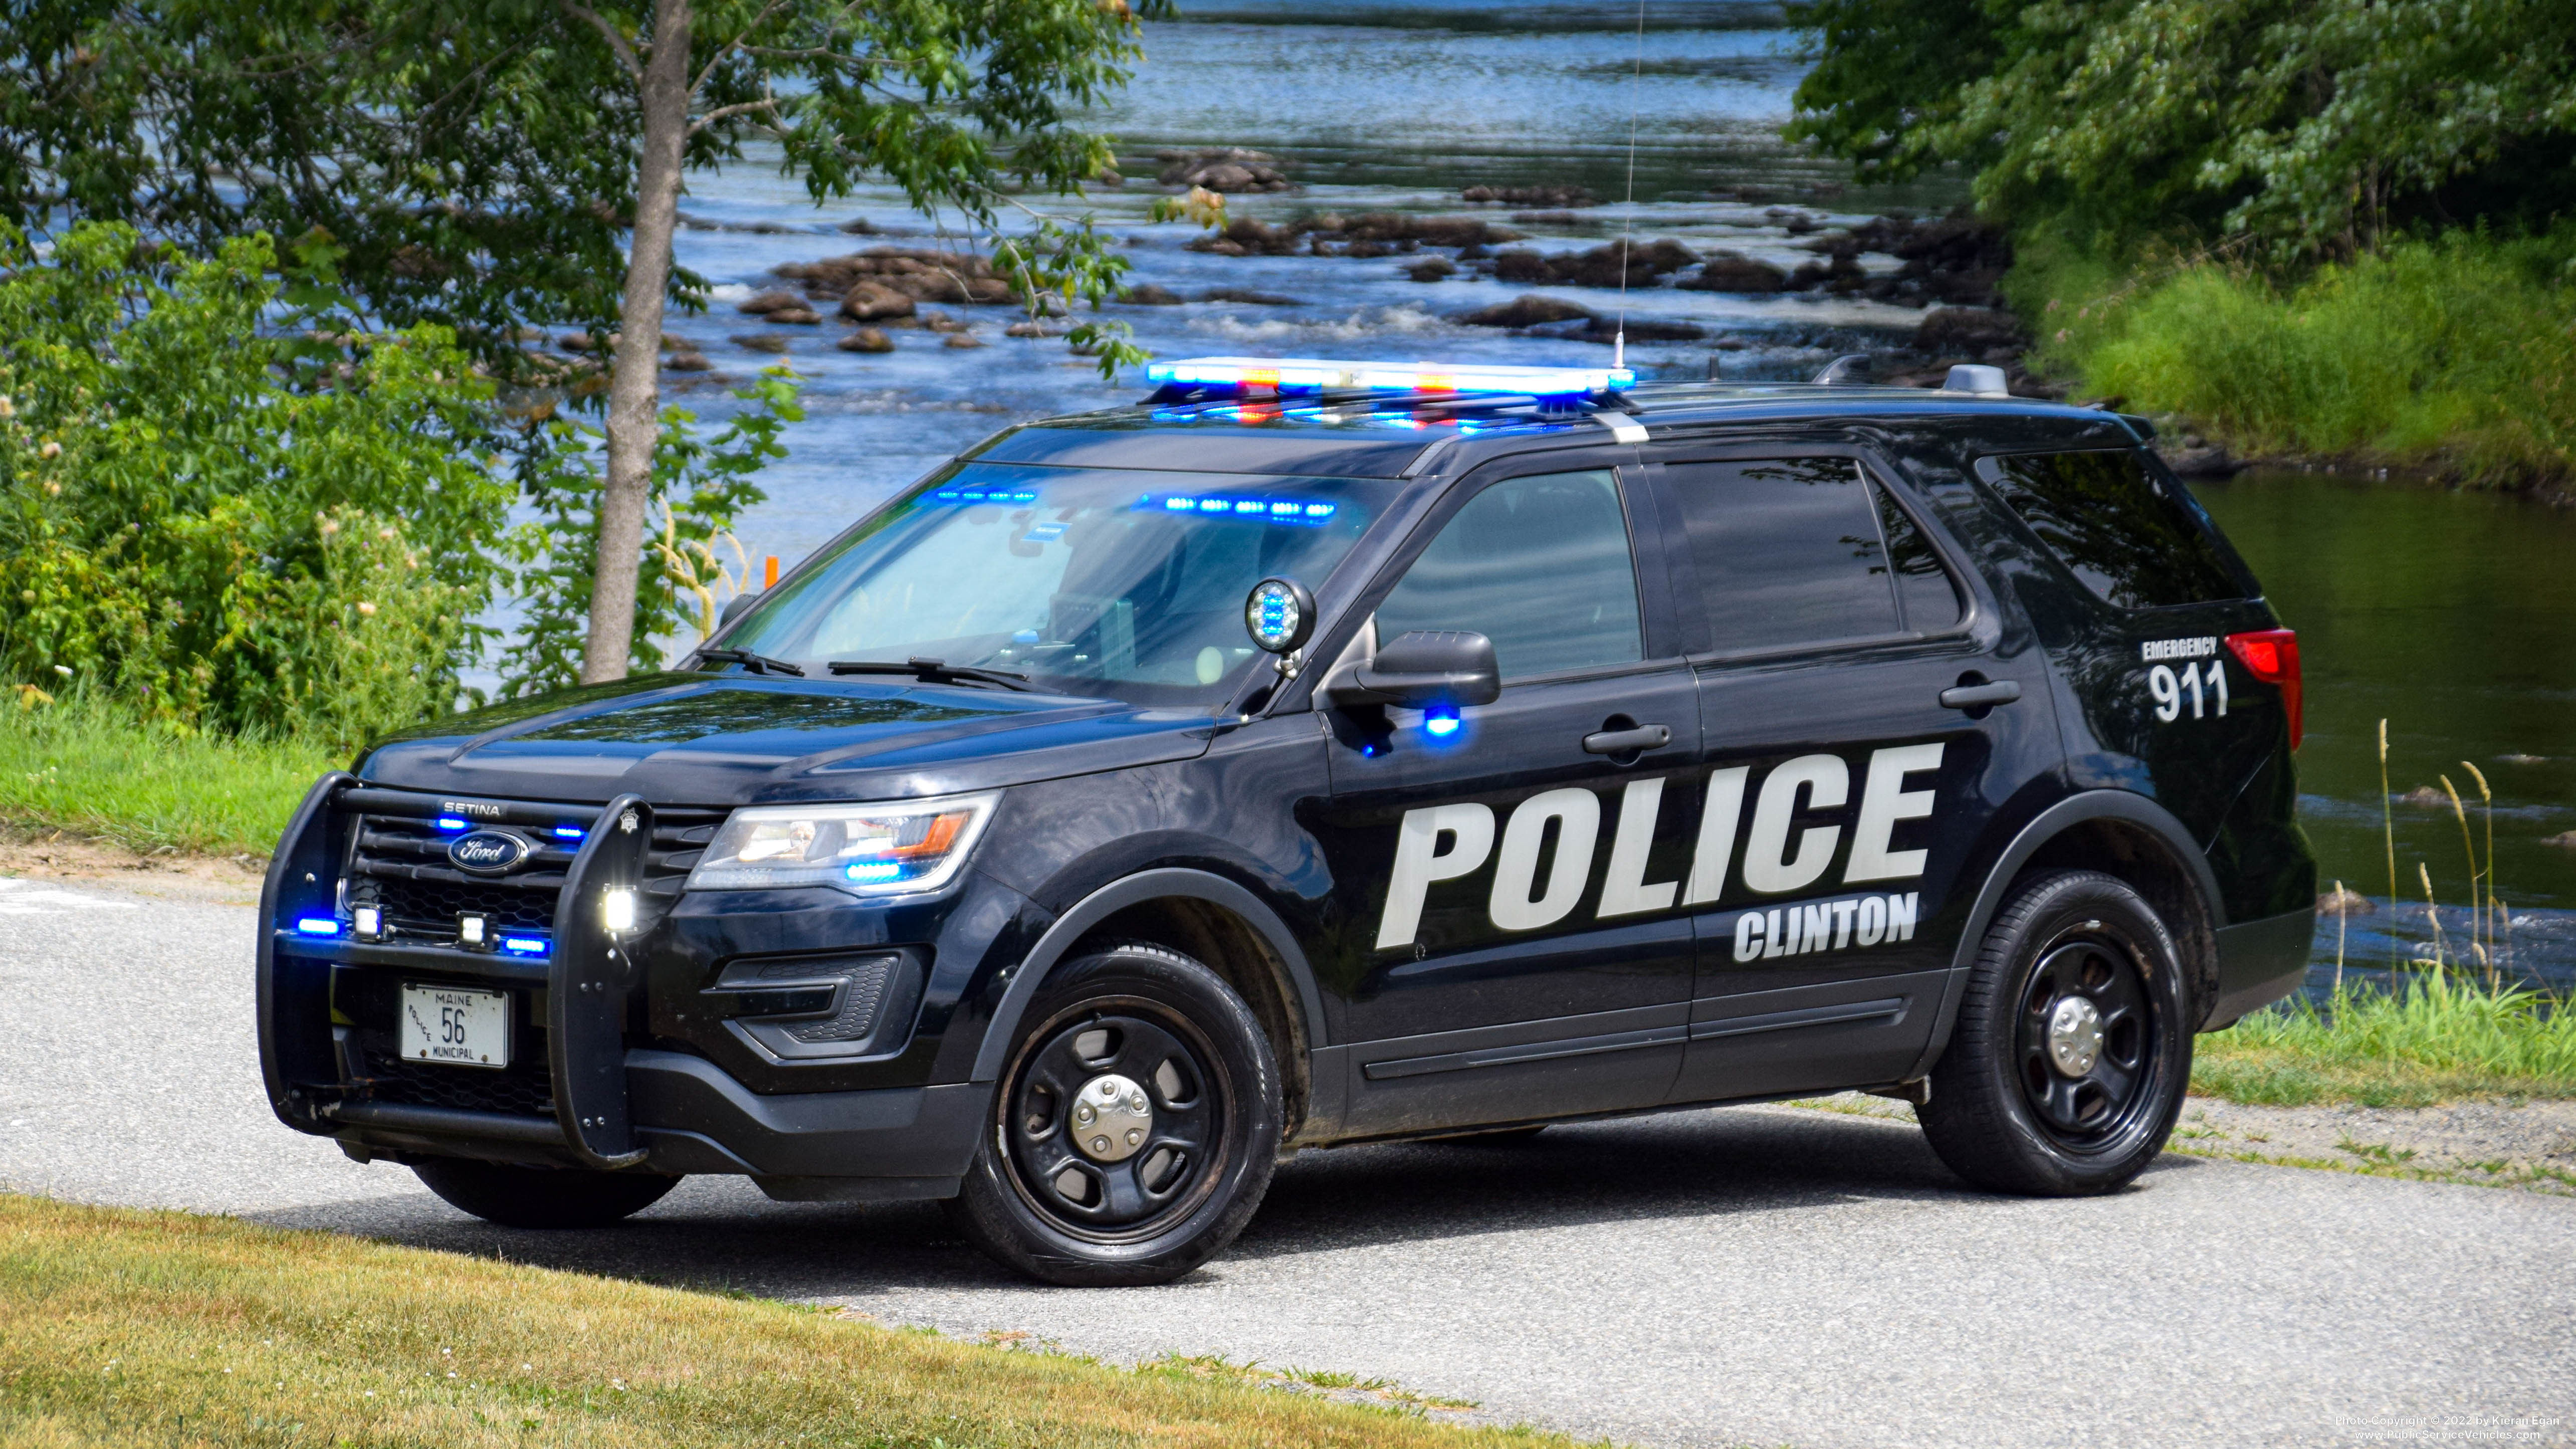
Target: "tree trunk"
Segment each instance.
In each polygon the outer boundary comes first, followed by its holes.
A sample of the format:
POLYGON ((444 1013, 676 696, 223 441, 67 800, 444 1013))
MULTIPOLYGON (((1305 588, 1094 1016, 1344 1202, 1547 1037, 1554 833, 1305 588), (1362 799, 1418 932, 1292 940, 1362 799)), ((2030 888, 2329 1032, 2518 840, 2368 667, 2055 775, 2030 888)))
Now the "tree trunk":
POLYGON ((600 507, 594 581, 581 678, 587 684, 625 677, 633 640, 643 533, 658 426, 658 370, 665 296, 671 269, 682 156, 689 123, 691 34, 691 0, 662 0, 641 84, 643 133, 629 257, 609 398, 606 483, 600 507))

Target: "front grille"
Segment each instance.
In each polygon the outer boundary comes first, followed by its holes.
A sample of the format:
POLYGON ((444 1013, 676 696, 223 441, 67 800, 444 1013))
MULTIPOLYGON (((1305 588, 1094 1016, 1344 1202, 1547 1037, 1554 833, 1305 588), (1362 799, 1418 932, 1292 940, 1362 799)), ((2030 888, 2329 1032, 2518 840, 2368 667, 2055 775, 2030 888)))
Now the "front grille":
POLYGON ((525 862, 507 877, 487 878, 465 874, 448 862, 447 842, 456 832, 440 831, 432 820, 367 814, 356 821, 350 870, 350 905, 374 903, 383 910, 388 941, 451 945, 457 939, 457 916, 468 911, 488 916, 496 932, 544 932, 552 929, 556 903, 574 852, 547 841, 539 829, 522 827, 515 830, 534 847, 525 862))
POLYGON ((643 890, 647 895, 668 900, 677 898, 687 877, 726 818, 728 811, 677 807, 656 807, 653 837, 645 863, 643 890))
MULTIPOLYGON (((519 835, 533 847, 523 863, 504 877, 473 876, 454 867, 446 849, 458 831, 438 829, 429 806, 432 797, 424 797, 420 815, 363 813, 352 822, 348 905, 375 904, 384 912, 385 940, 396 944, 455 945, 458 915, 470 912, 488 916, 495 933, 551 933, 559 895, 579 843, 559 837, 555 827, 515 823, 491 827, 519 835)), ((646 898, 666 906, 676 899, 688 874, 726 817, 724 809, 657 807, 641 885, 646 898)), ((529 802, 524 808, 561 815, 561 827, 589 829, 596 825, 597 807, 529 802)))
POLYGON ((500 1070, 410 1062, 397 1055, 389 1032, 361 1032, 360 1051, 366 1078, 361 1084, 370 1100, 395 1104, 547 1117, 554 1113, 549 1065, 542 1044, 525 1042, 508 1068, 500 1070))

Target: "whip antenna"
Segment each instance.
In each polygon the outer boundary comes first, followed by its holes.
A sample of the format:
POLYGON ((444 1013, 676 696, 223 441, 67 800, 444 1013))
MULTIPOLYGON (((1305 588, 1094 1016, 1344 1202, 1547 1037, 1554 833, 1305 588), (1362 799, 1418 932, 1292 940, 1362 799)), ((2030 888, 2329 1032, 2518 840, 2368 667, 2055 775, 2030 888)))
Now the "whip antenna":
POLYGON ((1642 79, 1643 40, 1646 0, 1638 0, 1635 65, 1632 75, 1631 130, 1628 147, 1626 189, 1620 259, 1622 268, 1617 327, 1614 336, 1614 367, 1624 367, 1624 325, 1629 273, 1633 265, 1634 192, 1639 108, 1642 79))

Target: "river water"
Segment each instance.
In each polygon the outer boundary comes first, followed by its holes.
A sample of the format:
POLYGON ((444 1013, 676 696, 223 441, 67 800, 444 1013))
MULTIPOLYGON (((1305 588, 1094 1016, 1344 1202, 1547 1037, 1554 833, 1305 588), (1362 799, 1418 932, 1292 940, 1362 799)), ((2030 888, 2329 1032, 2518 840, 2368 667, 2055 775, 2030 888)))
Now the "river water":
MULTIPOLYGON (((1606 348, 1463 326, 1453 316, 1534 290, 1606 311, 1619 304, 1603 291, 1407 279, 1402 258, 1224 257, 1184 249, 1196 228, 1149 222, 1157 149, 1243 145, 1279 158, 1298 192, 1235 197, 1230 210, 1277 223, 1311 211, 1477 212, 1527 232, 1540 249, 1589 248, 1634 231, 1797 266, 1801 230, 1856 222, 1889 209, 1942 210, 1960 198, 1955 182, 1876 192, 1846 185, 1842 168, 1790 151, 1776 137, 1802 66, 1776 6, 1732 0, 1652 0, 1641 35, 1634 4, 1199 0, 1182 19, 1149 25, 1137 80, 1104 117, 1131 181, 1079 202, 1124 242, 1132 277, 1189 296, 1227 286, 1295 300, 1112 308, 1158 356, 1234 353, 1510 361, 1598 360, 1606 348), (1476 185, 1582 185, 1605 205, 1517 222, 1510 207, 1466 208, 1459 190, 1476 185)), ((2576 515, 2512 499, 2308 475, 2259 474, 2199 489, 2303 640, 2309 695, 2301 811, 2326 873, 2374 899, 2374 911, 2347 919, 2343 952, 2355 969, 2432 946, 2416 865, 2430 869, 2452 952, 2466 939, 2470 870, 2448 802, 2393 801, 2399 900, 2390 901, 2375 729, 2389 720, 2391 795, 2453 780, 2467 799, 2481 857, 2487 822, 2465 759, 2492 787, 2496 893, 2509 905, 2514 966, 2561 985, 2576 983, 2576 843, 2576 781, 2576 515)), ((806 379, 809 420, 787 433, 791 456, 763 475, 771 498, 743 521, 745 547, 793 561, 908 480, 1012 420, 1133 400, 1145 389, 1132 377, 1109 384, 1055 341, 1004 338, 999 308, 974 318, 982 349, 948 349, 930 332, 898 331, 890 356, 835 351, 840 328, 767 328, 733 312, 777 267, 878 243, 931 244, 944 232, 885 189, 815 208, 798 184, 755 160, 692 181, 679 259, 717 285, 715 308, 672 329, 701 343, 719 372, 675 386, 673 399, 713 420, 733 407, 724 385, 774 360, 727 340, 755 332, 789 334, 788 362, 806 379), (841 232, 860 218, 888 238, 841 232)), ((1811 294, 1748 298, 1662 288, 1630 294, 1629 316, 1698 324, 1710 341, 1631 346, 1630 361, 1651 376, 1801 377, 1835 353, 1896 345, 1923 315, 1900 306, 1811 294)), ((2338 922, 2320 926, 2315 982, 2332 976, 2338 922)))

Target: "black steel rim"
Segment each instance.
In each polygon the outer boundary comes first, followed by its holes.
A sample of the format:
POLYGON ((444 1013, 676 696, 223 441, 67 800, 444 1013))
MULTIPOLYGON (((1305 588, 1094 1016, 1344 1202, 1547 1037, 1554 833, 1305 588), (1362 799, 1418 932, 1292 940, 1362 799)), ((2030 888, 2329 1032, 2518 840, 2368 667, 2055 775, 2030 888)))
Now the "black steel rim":
POLYGON ((2058 1143, 2077 1150, 2114 1144, 2156 1107, 2161 1074, 2157 1010, 2138 951, 2101 922, 2089 922, 2046 946, 2024 987, 2016 1027, 2016 1070, 2025 1099, 2039 1127, 2058 1143), (2086 1071, 2070 1075, 2051 1059, 2051 1023, 2062 1002, 2085 1001, 2100 1015, 2101 1049, 2086 1071))
POLYGON ((1230 1087, 1207 1041, 1190 1023, 1155 1003, 1120 998, 1086 1004, 1058 1018, 1031 1038, 1012 1077, 998 1131, 1015 1190, 1052 1225, 1073 1236, 1109 1244, 1149 1238, 1199 1205, 1214 1188, 1229 1145, 1224 1139, 1230 1087), (1122 1160, 1101 1162, 1078 1150, 1072 1135, 1071 1111, 1084 1086, 1111 1073, 1141 1085, 1152 1107, 1147 1139, 1122 1160))

